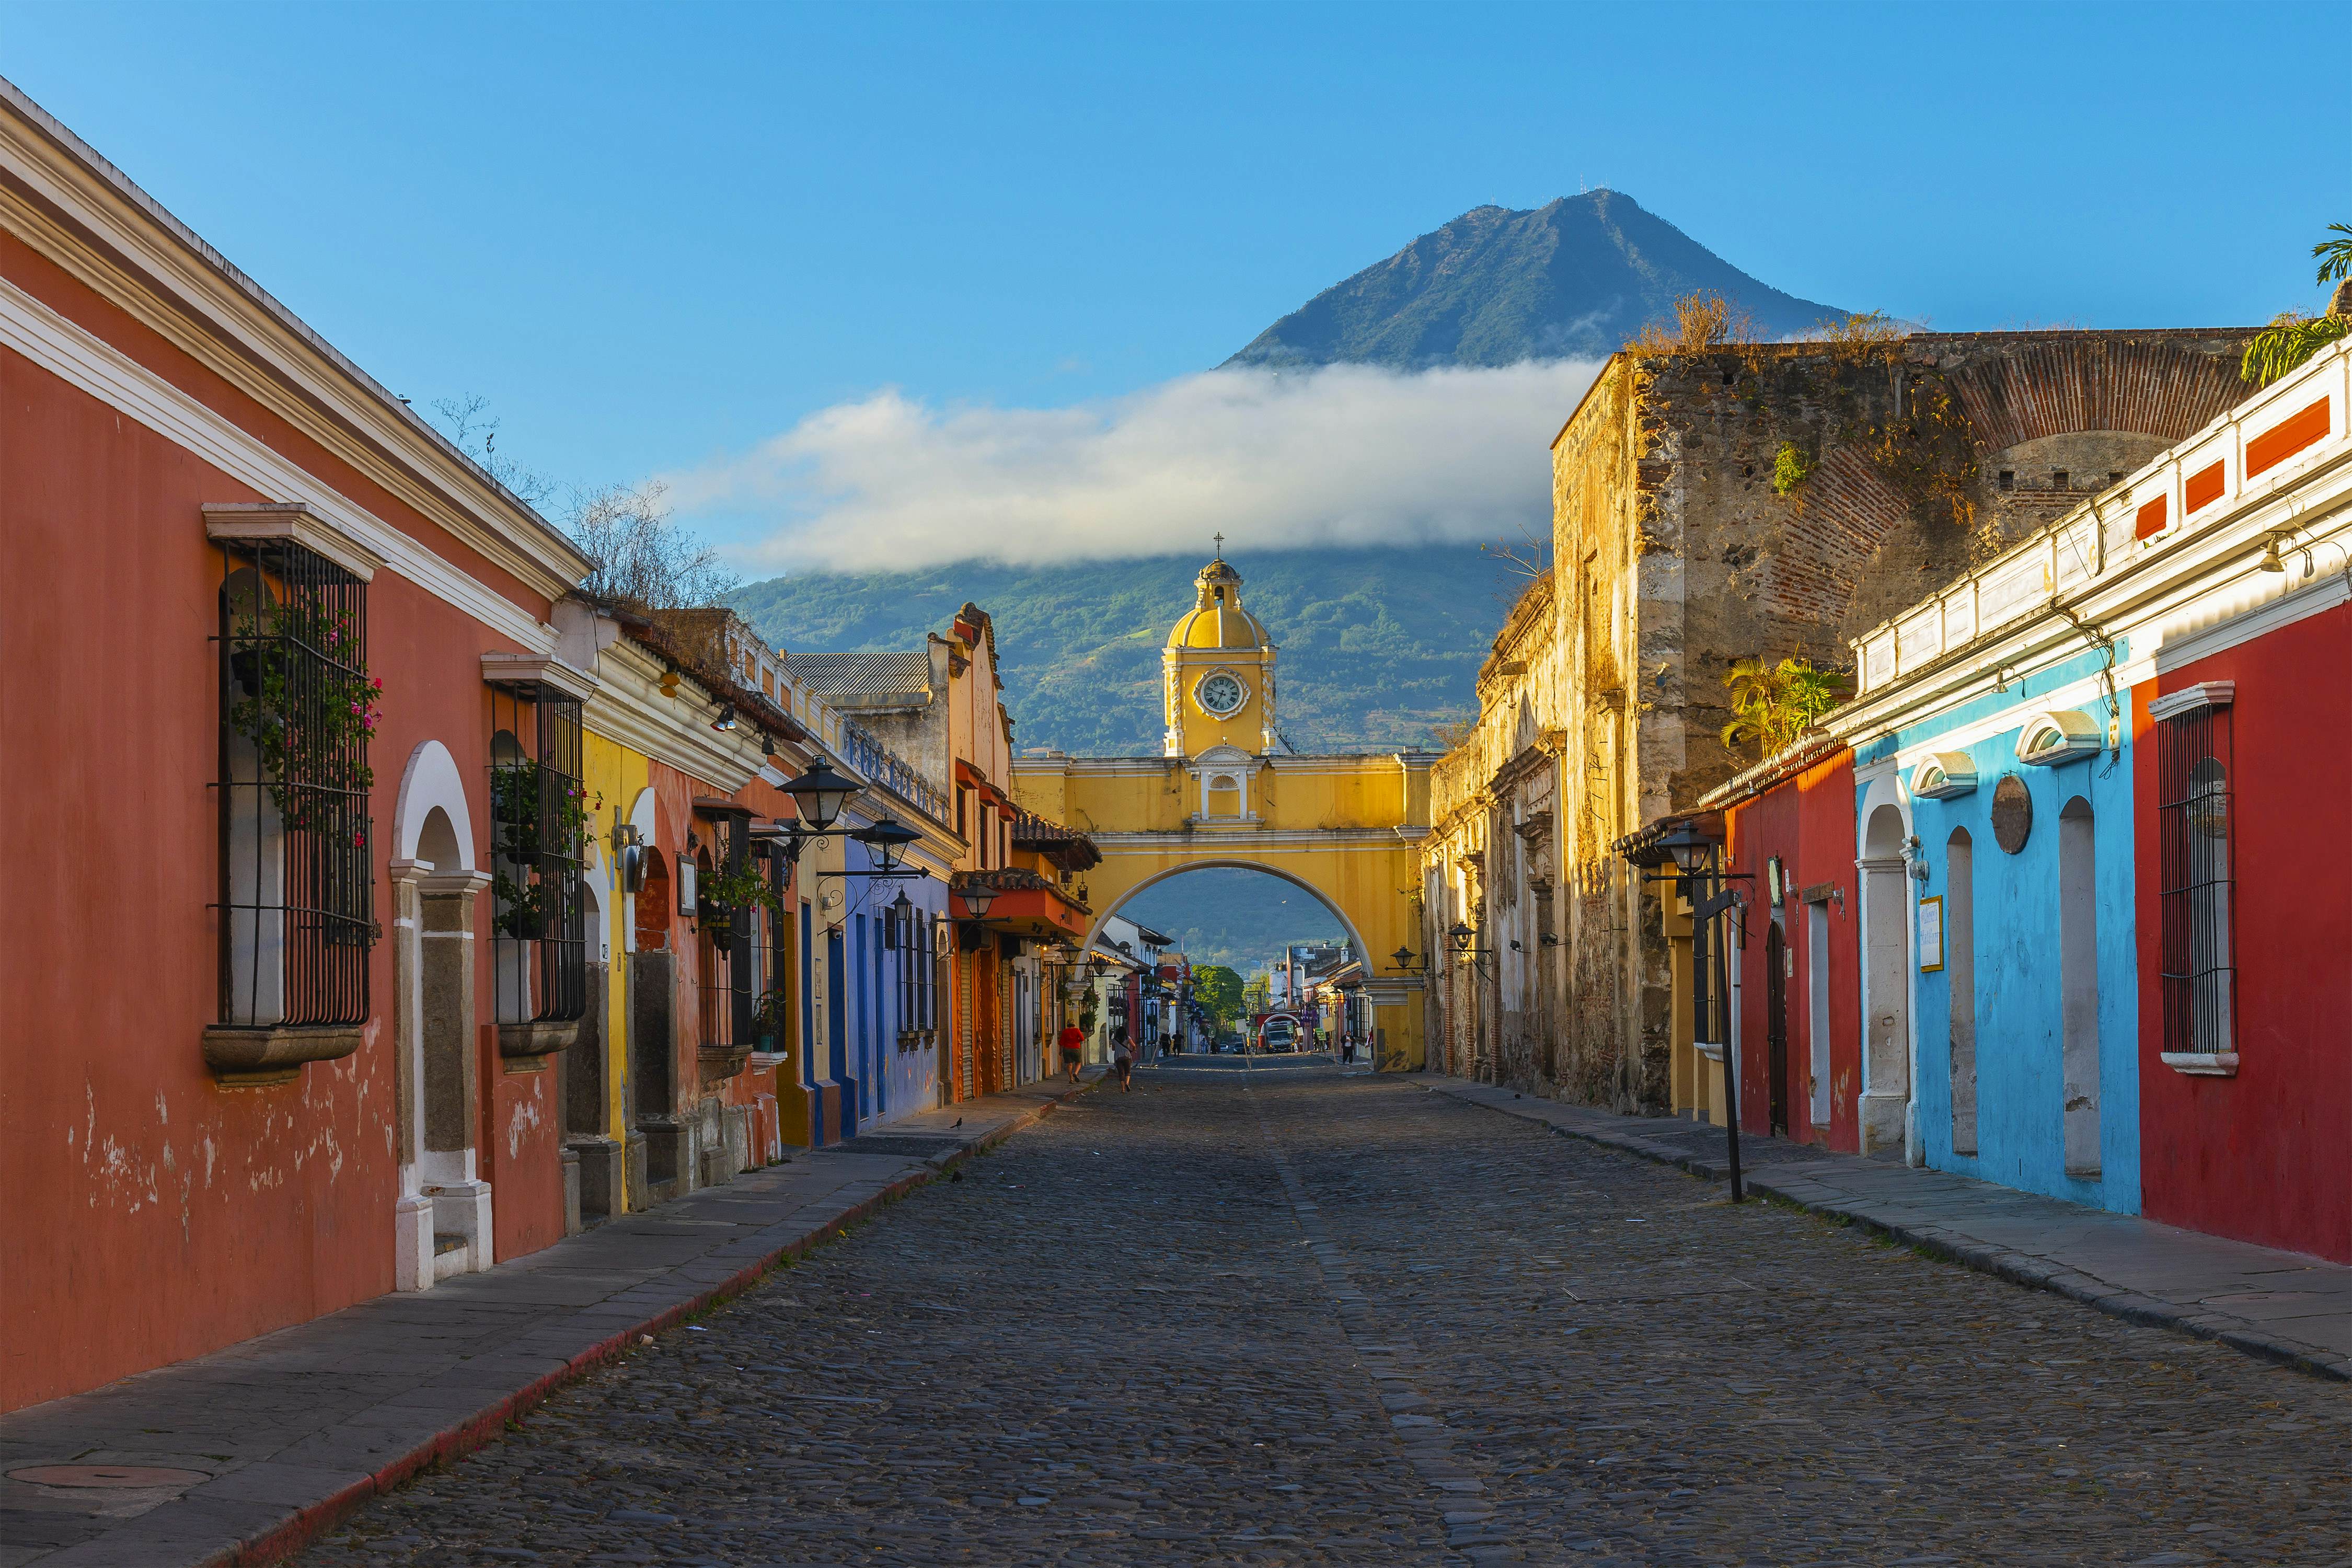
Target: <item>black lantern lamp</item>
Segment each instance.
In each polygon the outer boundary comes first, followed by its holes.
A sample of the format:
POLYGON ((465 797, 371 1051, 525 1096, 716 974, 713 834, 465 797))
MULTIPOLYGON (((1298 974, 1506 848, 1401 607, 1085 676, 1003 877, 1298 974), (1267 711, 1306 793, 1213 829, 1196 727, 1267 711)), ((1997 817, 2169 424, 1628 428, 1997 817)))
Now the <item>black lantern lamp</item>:
POLYGON ((975 921, 983 920, 997 897, 996 889, 984 883, 975 882, 957 889, 957 895, 964 904, 968 918, 975 921))
POLYGON ((886 815, 867 827, 854 831, 848 836, 867 846, 876 869, 884 872, 894 872, 901 866, 907 847, 920 841, 920 834, 886 815))
POLYGON ((860 792, 860 785, 833 770, 828 763, 819 760, 807 773, 785 784, 784 791, 794 798, 800 820, 819 834, 831 828, 848 799, 860 792))
POLYGON ((1677 867, 1686 875, 1697 874, 1706 867, 1720 841, 1719 837, 1703 830, 1692 821, 1684 820, 1654 840, 1654 847, 1670 853, 1677 867))
POLYGON ((1397 970, 1402 973, 1416 973, 1413 960, 1417 956, 1409 947, 1402 946, 1391 955, 1397 970))
POLYGON ((1098 980, 1103 977, 1108 967, 1108 962, 1102 954, 1097 953, 1090 955, 1087 963, 1092 977, 1098 980))
POLYGON ((1457 921, 1447 932, 1457 952, 1470 952, 1477 932, 1465 922, 1457 921))
POLYGON ((724 703, 712 726, 713 730, 723 732, 733 731, 738 728, 739 723, 736 707, 732 702, 724 703))

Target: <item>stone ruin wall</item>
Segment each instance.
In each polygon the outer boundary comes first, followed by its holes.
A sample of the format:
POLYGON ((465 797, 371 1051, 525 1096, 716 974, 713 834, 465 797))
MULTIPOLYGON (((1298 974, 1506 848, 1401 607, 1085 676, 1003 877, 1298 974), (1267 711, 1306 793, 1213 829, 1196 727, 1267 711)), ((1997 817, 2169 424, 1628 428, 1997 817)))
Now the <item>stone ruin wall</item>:
MULTIPOLYGON (((1674 996, 1662 902, 1609 846, 1655 817, 1686 806, 1755 760, 1719 739, 1729 715, 1723 676, 1738 658, 1801 655, 1828 668, 1843 664, 1846 638, 1887 618, 2192 433, 2249 394, 2236 374, 2245 331, 1923 334, 1879 345, 1771 344, 1687 355, 1613 358, 1554 444, 1554 627, 1558 657, 1482 691, 1482 704, 1531 704, 1552 717, 1560 789, 1552 806, 1562 1007, 1549 1018, 1551 1072, 1521 1071, 1519 1087, 1621 1110, 1669 1107, 1674 996), (1771 475, 1783 442, 1801 452, 1811 471, 1789 495, 1774 494, 1771 475)), ((1481 777, 1508 764, 1482 732, 1481 777)), ((1530 1011, 1516 997, 1497 1016, 1530 1011)))

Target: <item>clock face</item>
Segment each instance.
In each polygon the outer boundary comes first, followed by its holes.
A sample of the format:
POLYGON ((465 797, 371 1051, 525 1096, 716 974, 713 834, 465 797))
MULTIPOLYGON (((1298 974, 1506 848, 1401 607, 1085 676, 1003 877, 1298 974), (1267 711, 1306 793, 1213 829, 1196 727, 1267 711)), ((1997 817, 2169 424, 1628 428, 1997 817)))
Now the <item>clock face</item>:
POLYGON ((1196 690, 1197 699, 1204 710, 1220 718, 1229 716, 1239 710, 1245 699, 1246 693, 1241 682, 1232 675, 1221 672, 1209 676, 1202 681, 1196 690))

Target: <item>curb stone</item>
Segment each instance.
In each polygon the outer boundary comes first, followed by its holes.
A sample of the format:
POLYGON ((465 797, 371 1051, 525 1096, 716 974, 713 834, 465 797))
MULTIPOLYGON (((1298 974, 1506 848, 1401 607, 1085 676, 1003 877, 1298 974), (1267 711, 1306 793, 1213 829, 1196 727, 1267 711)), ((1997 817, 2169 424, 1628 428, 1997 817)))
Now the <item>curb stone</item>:
MULTIPOLYGON (((1804 1196, 1797 1187, 1812 1184, 1801 1177, 1788 1185, 1754 1171, 1742 1174, 1747 1188, 1818 1215, 1833 1219, 2018 1286, 2049 1291, 2140 1326, 2156 1327, 2220 1344, 2252 1357, 2325 1380, 2352 1383, 2352 1357, 2335 1356, 2264 1333, 2245 1320, 2221 1317, 2150 1298, 2040 1258, 1936 1227, 1891 1221, 1849 1201, 1804 1196)), ((1726 1166, 1649 1139, 1593 1128, 1578 1127, 1428 1083, 1417 1086, 1457 1101, 1533 1122, 1557 1136, 1620 1150, 1709 1181, 1727 1179, 1726 1166)))

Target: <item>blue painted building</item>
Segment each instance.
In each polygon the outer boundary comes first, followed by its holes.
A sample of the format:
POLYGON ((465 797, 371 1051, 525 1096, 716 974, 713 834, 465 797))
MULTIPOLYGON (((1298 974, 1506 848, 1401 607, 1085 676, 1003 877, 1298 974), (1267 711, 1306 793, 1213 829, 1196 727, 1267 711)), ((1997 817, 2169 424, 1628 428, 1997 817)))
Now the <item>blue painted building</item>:
POLYGON ((1862 886, 1864 1148, 1902 1143, 1911 1162, 2123 1213, 2140 1209, 2137 982, 2134 902, 2131 689, 2118 667, 2126 650, 2064 624, 2063 636, 2033 635, 2030 625, 2011 630, 2015 660, 1959 644, 1913 679, 1868 681, 1855 720, 1875 709, 1883 729, 1855 747, 1857 844, 1862 886), (1939 684, 1934 676, 1955 667, 1993 676, 1939 684))

